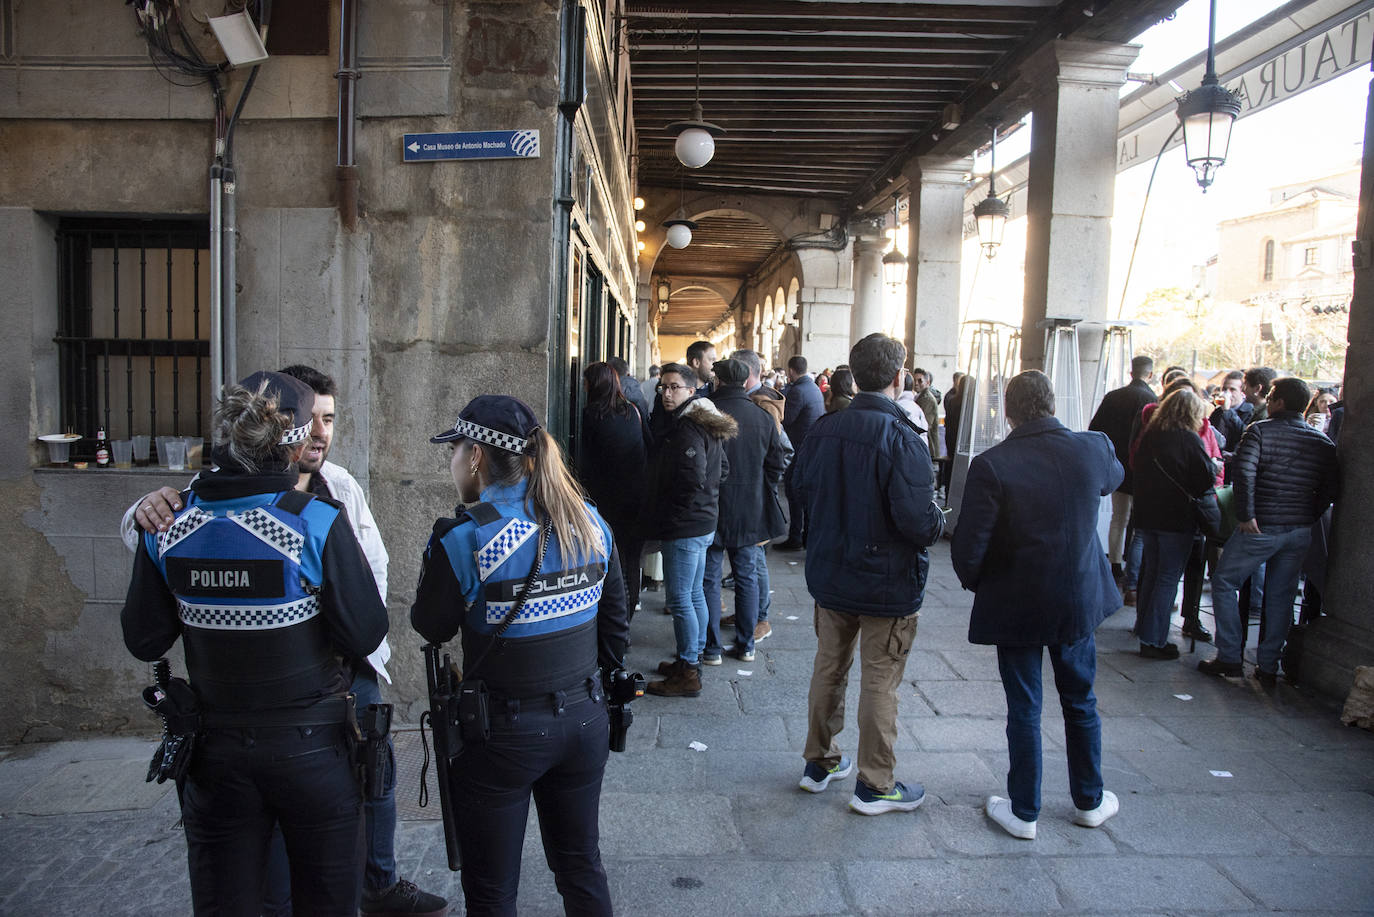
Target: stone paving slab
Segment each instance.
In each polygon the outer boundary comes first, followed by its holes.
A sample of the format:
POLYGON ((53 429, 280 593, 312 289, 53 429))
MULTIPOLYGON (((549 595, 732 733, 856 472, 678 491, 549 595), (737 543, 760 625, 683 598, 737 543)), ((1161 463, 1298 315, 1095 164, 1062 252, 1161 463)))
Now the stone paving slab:
POLYGON ((1002 910, 1023 913, 1055 912, 1061 908, 1054 883, 1041 863, 1031 858, 962 859, 949 858, 930 861, 869 860, 844 864, 843 874, 857 909, 864 914, 891 915, 942 913, 983 913, 1002 910))
POLYGON ((1066 909, 1097 913, 1162 909, 1182 913, 1247 907, 1253 904, 1243 891, 1212 866, 1195 858, 1175 857, 1054 858, 1044 865, 1058 889, 1066 909))
POLYGON ((1374 857, 1256 856, 1252 857, 1218 856, 1215 861, 1222 872, 1269 911, 1339 913, 1374 913, 1374 857))
MULTIPOLYGON (((618 914, 652 917, 748 915, 1067 914, 1263 914, 1279 910, 1318 914, 1374 912, 1374 735, 1339 725, 1331 702, 1286 685, 1265 693, 1250 679, 1209 679, 1194 668, 1210 647, 1167 663, 1143 660, 1126 631, 1134 616, 1128 609, 1108 619, 1098 633, 1104 781, 1122 798, 1122 813, 1096 831, 1071 825, 1062 719, 1051 690, 1043 720, 1042 813, 1036 842, 1018 841, 1001 832, 981 811, 987 794, 1006 794, 1005 704, 992 649, 966 643, 971 594, 959 591, 948 568, 947 546, 934 547, 930 589, 900 696, 897 776, 925 784, 928 799, 917 812, 866 818, 848 811, 853 775, 818 796, 798 790, 815 635, 799 554, 772 554, 774 636, 760 644, 756 661, 705 669, 701 698, 643 698, 624 753, 610 756, 603 792, 601 848, 618 914)), ((142 783, 151 739, 122 737, 0 750, 0 915, 92 912, 107 916, 189 913, 184 844, 174 793, 142 783)), ((398 791, 407 800, 397 838, 400 873, 451 900, 451 914, 463 914, 459 876, 448 871, 436 809, 414 810, 419 765, 408 758, 398 791)), ((536 917, 563 913, 532 812, 526 833, 518 912, 536 917)), ((632 665, 648 673, 673 651, 672 627, 660 592, 646 592, 633 625, 632 665)), ((857 740, 858 667, 846 695, 847 725, 839 741, 852 756, 857 740)))

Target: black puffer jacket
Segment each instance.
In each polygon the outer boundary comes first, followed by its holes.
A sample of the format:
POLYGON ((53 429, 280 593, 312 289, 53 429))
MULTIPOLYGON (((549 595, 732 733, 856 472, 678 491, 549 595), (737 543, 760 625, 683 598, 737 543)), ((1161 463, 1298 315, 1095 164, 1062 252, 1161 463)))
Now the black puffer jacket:
POLYGON ((640 527, 647 538, 666 540, 713 534, 717 527, 720 484, 729 474, 729 462, 723 451, 723 441, 738 434, 738 425, 734 419, 721 413, 709 399, 697 395, 676 411, 665 414, 664 430, 657 438, 650 456, 644 508, 640 527))
POLYGON ((1311 525, 1335 499, 1340 484, 1336 447, 1325 435, 1306 424, 1300 411, 1282 411, 1266 420, 1255 422, 1246 429, 1231 464, 1233 478, 1236 516, 1239 521, 1257 520, 1262 532, 1266 525, 1311 525))

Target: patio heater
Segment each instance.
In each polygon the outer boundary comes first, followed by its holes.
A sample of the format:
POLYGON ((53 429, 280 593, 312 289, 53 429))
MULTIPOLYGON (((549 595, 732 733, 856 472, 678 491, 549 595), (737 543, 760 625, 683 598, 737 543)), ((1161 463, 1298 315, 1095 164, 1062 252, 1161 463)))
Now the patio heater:
POLYGON ((959 428, 952 453, 953 466, 946 503, 950 510, 946 524, 951 528, 956 524, 964 487, 972 458, 1001 441, 1007 433, 1003 403, 1004 378, 1000 328, 1009 327, 1003 323, 985 320, 977 320, 967 323, 972 329, 970 356, 964 387, 959 428))
POLYGON ((1055 395, 1056 417, 1068 428, 1075 431, 1085 430, 1081 393, 1082 387, 1077 325, 1082 319, 1071 317, 1048 317, 1037 324, 1044 329, 1045 374, 1049 377, 1055 395))

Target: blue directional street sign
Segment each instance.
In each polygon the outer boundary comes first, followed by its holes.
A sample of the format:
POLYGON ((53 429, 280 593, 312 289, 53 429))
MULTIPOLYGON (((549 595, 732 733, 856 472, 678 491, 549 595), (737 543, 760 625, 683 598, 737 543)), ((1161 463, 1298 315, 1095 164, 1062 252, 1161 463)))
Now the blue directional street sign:
POLYGON ((527 158, 538 158, 540 154, 540 132, 536 130, 504 130, 492 131, 448 132, 403 134, 403 162, 417 162, 441 160, 527 158))

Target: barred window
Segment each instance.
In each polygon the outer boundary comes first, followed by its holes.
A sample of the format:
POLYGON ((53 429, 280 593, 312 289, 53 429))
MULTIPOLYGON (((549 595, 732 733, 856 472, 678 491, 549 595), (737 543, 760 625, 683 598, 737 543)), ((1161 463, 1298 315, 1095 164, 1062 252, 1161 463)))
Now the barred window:
POLYGON ((206 219, 62 218, 58 227, 58 336, 62 428, 92 438, 102 426, 110 439, 126 439, 136 434, 206 436, 209 422, 209 233, 206 219))
POLYGON ((1263 252, 1263 281, 1272 281, 1274 277, 1274 266, 1275 244, 1274 239, 1269 239, 1265 241, 1263 252))

